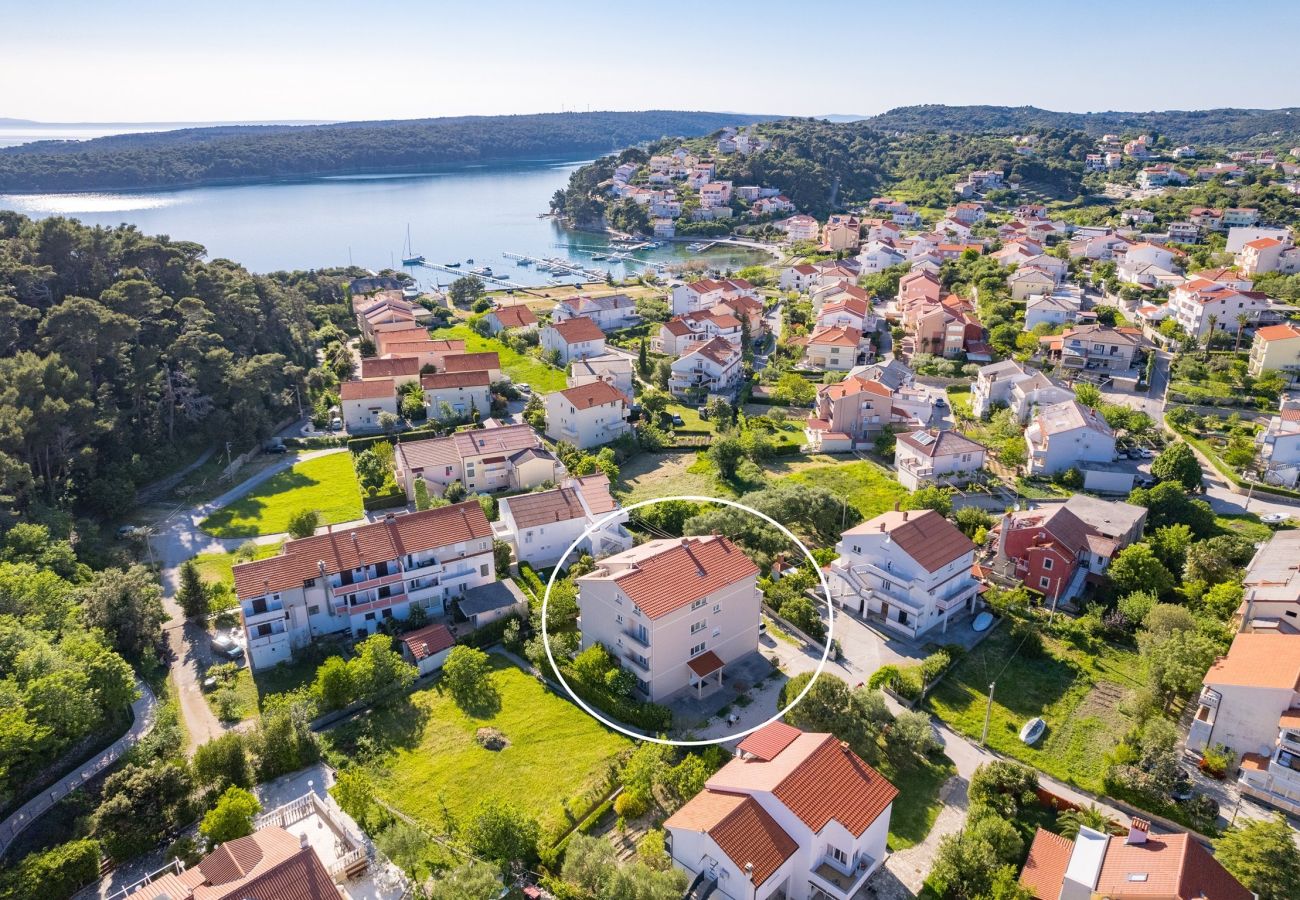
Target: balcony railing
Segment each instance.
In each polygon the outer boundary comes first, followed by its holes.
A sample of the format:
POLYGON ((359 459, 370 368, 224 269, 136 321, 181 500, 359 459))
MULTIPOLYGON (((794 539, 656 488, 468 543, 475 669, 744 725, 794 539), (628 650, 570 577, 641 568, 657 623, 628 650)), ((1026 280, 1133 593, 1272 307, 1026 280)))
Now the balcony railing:
POLYGON ((335 597, 353 593, 359 593, 369 589, 376 588, 399 581, 403 578, 403 573, 399 571, 387 575, 370 578, 348 584, 340 584, 332 587, 332 591, 335 597))
POLYGON ((623 653, 624 660, 634 673, 639 674, 647 678, 650 676, 649 663, 644 663, 634 654, 630 652, 623 653))
POLYGON ((648 652, 650 648, 649 637, 644 637, 629 628, 622 631, 622 636, 639 648, 644 652, 648 652))
POLYGON ((846 900, 855 896, 875 868, 875 860, 865 853, 858 853, 851 858, 848 866, 825 854, 811 873, 815 885, 829 896, 846 900))

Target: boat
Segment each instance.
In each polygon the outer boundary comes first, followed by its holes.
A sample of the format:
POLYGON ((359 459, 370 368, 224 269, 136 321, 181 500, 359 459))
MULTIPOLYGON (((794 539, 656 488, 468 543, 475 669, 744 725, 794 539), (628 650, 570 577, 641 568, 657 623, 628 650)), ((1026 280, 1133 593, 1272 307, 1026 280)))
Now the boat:
POLYGON ((404 298, 413 300, 418 298, 421 294, 420 288, 413 286, 408 286, 402 290, 404 298))
POLYGON ((449 262, 445 264, 445 267, 450 268, 457 268, 461 266, 461 262, 455 261, 457 262, 449 262))
POLYGON ((479 266, 481 267, 476 267, 470 270, 472 274, 482 276, 492 276, 492 271, 490 266, 479 266))
POLYGON ((473 265, 475 261, 474 260, 473 258, 468 258, 470 259, 467 259, 466 263, 470 265, 473 265))
POLYGON ((973 631, 980 632, 986 631, 992 625, 993 619, 992 613, 985 611, 978 614, 973 621, 972 625, 973 631))
POLYGON ((408 254, 402 258, 402 265, 407 266, 422 265, 426 260, 422 255, 414 254, 411 239, 409 222, 407 228, 406 244, 405 251, 408 254))
POLYGON ((1046 722, 1040 717, 1034 717, 1024 724, 1019 733, 1020 740, 1027 745, 1031 746, 1041 738, 1046 728, 1046 722))

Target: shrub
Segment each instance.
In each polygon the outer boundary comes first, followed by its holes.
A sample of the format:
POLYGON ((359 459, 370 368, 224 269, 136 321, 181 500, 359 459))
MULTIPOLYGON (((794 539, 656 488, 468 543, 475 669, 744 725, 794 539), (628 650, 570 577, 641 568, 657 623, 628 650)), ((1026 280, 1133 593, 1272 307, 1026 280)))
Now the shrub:
POLYGON ((617 816, 624 819, 636 819, 648 812, 649 808, 649 801, 644 795, 638 792, 624 790, 614 801, 613 809, 617 816))
POLYGON ((261 805, 253 795, 246 790, 236 787, 230 787, 222 794, 217 803, 203 818, 199 827, 200 832, 214 845, 252 834, 253 830, 253 819, 261 809, 261 805))

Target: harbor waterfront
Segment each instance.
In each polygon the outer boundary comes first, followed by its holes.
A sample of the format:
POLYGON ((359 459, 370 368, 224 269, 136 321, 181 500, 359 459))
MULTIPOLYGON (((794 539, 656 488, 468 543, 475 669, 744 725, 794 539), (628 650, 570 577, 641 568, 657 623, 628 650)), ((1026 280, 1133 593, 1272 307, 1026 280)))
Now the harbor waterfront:
POLYGON ((183 235, 204 244, 210 258, 235 258, 256 271, 294 270, 354 264, 377 270, 419 257, 439 268, 407 267, 423 288, 435 287, 473 269, 491 268, 496 277, 523 286, 545 286, 563 275, 517 259, 560 259, 580 269, 613 273, 618 278, 651 265, 683 263, 702 258, 718 269, 734 269, 769 258, 760 250, 716 244, 701 253, 688 249, 688 242, 644 243, 637 249, 618 249, 604 235, 570 230, 543 214, 554 191, 563 188, 581 161, 542 161, 452 168, 416 174, 339 176, 306 180, 203 187, 164 191, 0 195, 0 207, 35 217, 70 216, 88 224, 110 226, 127 222, 150 234, 183 235))

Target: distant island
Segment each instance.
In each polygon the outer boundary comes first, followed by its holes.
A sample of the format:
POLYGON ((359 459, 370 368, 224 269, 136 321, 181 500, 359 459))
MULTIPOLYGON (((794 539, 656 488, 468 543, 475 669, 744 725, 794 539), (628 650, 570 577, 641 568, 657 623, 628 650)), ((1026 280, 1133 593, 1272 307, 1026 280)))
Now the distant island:
POLYGON ((14 193, 159 188, 360 173, 406 172, 447 165, 590 156, 672 135, 705 135, 727 125, 740 125, 772 118, 732 113, 651 110, 636 112, 597 112, 502 116, 473 116, 301 126, 279 125, 220 126, 107 136, 86 141, 43 141, 0 149, 0 191, 14 193))

